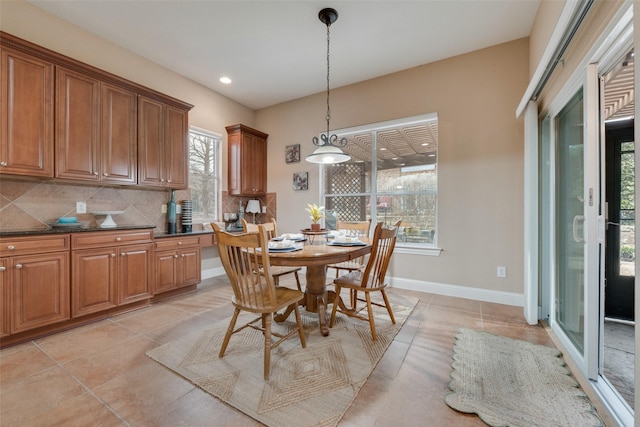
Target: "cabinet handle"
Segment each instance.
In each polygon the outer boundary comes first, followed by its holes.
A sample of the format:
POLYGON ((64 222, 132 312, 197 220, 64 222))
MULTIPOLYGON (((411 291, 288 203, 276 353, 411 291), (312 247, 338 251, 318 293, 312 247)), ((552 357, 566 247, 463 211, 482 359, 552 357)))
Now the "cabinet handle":
POLYGON ((6 267, 2 266, 0 266, 0 272, 4 272, 6 269, 6 267))
POLYGON ((7 166, 7 162, 5 161, 1 162, 0 161, 0 166, 7 166))
POLYGON ((121 242, 121 238, 120 237, 116 237, 116 239, 115 240, 119 242, 120 240, 121 242))
POLYGON ((22 269, 23 265, 21 264, 16 264, 15 267, 17 269, 22 269))
POLYGON ((14 250, 15 248, 15 246, 11 245, 10 245, 6 248, 9 250, 14 250))

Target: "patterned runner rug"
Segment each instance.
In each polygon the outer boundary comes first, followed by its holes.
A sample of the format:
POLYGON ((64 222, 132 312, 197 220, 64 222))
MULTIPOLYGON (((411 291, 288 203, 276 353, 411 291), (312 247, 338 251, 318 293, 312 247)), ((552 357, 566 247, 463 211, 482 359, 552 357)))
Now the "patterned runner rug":
POLYGON ((591 403, 571 375, 557 349, 464 328, 459 330, 454 348, 450 388, 453 392, 445 397, 445 402, 452 408, 463 413, 477 413, 483 421, 492 426, 604 426, 591 403))
MULTIPOLYGON (((297 334, 272 351, 270 380, 266 383, 263 378, 263 358, 264 338, 260 331, 248 328, 232 336, 224 357, 219 360, 218 353, 230 319, 220 321, 207 330, 199 330, 147 352, 148 356, 167 367, 199 387, 267 426, 335 426, 344 414, 417 303, 417 299, 393 294, 389 294, 397 324, 392 325, 385 309, 374 306, 377 341, 373 343, 367 322, 339 315, 328 337, 321 336, 318 326, 317 314, 301 310, 307 341, 307 348, 302 350, 297 334)), ((296 326, 292 313, 288 320, 280 324, 273 322, 273 328, 288 329, 296 326)), ((254 315, 240 314, 238 324, 254 315)))

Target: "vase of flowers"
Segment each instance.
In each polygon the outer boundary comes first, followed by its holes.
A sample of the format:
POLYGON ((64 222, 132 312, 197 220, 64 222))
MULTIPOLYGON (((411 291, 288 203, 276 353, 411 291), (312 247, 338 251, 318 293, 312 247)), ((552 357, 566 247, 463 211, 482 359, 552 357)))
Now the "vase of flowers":
POLYGON ((312 221, 311 228, 312 231, 320 231, 321 227, 320 222, 319 224, 320 219, 324 217, 324 207, 313 204, 308 204, 306 210, 309 214, 312 221))

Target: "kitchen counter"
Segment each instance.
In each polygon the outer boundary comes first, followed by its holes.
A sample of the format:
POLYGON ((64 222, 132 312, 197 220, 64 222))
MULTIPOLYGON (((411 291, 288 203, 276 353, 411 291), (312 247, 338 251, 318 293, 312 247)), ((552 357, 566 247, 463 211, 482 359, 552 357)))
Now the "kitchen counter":
POLYGON ((120 225, 110 228, 102 228, 98 226, 67 227, 58 227, 46 229, 25 230, 5 231, 0 231, 0 237, 30 236, 35 235, 63 234, 68 233, 93 232, 104 231, 130 230, 135 229, 145 229, 154 228, 153 225, 120 225))
POLYGON ((154 234, 154 238, 157 239, 174 237, 183 236, 200 235, 207 234, 211 234, 215 233, 211 230, 193 230, 195 231, 183 233, 184 232, 182 232, 170 234, 165 232, 160 232, 156 231, 154 234))

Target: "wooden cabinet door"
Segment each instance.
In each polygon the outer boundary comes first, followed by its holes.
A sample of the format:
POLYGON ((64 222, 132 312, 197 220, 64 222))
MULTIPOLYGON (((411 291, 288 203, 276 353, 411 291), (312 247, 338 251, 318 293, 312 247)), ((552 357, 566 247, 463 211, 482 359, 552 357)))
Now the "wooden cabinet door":
POLYGON ((46 61, 4 48, 0 54, 1 81, 0 161, 0 173, 46 177, 53 177, 53 153, 54 147, 53 128, 54 76, 53 65, 46 61))
POLYGON ((252 150, 253 158, 253 187, 255 190, 255 195, 265 195, 267 191, 266 184, 267 186, 267 159, 266 140, 262 138, 256 137, 252 150))
POLYGON ((180 254, 181 280, 181 286, 185 286, 199 283, 201 280, 201 252, 200 248, 193 248, 189 249, 183 249, 180 254))
POLYGON ((175 289, 177 287, 179 278, 178 275, 178 264, 180 260, 179 251, 175 250, 169 251, 160 251, 155 253, 156 265, 156 274, 154 294, 164 292, 175 289))
POLYGON ((186 111, 175 108, 169 106, 165 106, 165 120, 164 143, 166 180, 167 186, 173 189, 184 189, 188 188, 188 169, 189 165, 188 142, 188 120, 186 111))
POLYGON ((118 305, 130 303, 151 297, 151 288, 153 276, 152 270, 154 261, 151 256, 152 252, 152 243, 147 244, 123 246, 118 249, 118 265, 117 269, 118 279, 118 305))
POLYGON ((56 252, 58 253, 19 256, 10 258, 10 266, 12 277, 13 305, 11 309, 13 316, 12 332, 19 332, 56 323, 70 318, 69 299, 70 292, 69 279, 69 252, 56 252))
POLYGON ((164 139, 164 123, 163 104, 157 101, 144 97, 140 96, 138 102, 138 181, 140 185, 161 186, 165 186, 163 173, 164 155, 163 143, 164 139))
POLYGON ((0 338, 10 334, 10 305, 9 282, 8 276, 9 272, 7 268, 8 264, 8 259, 0 259, 0 338))
POLYGON ((226 128, 228 135, 228 191, 230 195, 241 195, 252 196, 265 195, 267 187, 266 145, 268 135, 243 125, 233 125, 226 128))
POLYGON ((101 82, 101 180, 107 182, 113 182, 121 184, 136 184, 137 173, 137 94, 112 85, 101 82))
POLYGON ((100 84, 98 80, 58 66, 56 70, 57 75, 56 90, 57 99, 56 112, 56 177, 94 181, 100 180, 99 171, 100 105, 100 84))
POLYGON ((116 271, 117 257, 116 248, 106 248, 77 251, 72 252, 72 268, 71 307, 72 317, 77 317, 116 307, 116 284, 117 278, 116 271))

